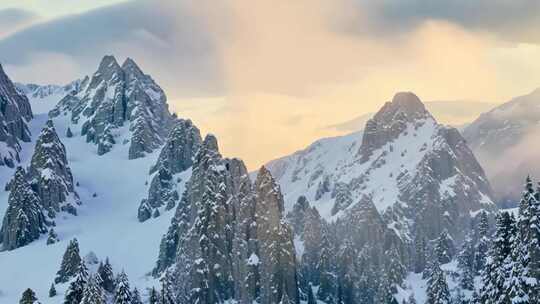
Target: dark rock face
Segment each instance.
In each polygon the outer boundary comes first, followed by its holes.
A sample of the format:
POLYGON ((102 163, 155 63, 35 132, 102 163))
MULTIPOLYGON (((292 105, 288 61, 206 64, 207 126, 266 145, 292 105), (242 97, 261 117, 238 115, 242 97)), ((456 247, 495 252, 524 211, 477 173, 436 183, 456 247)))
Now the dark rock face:
POLYGON ((189 120, 178 119, 168 136, 165 144, 160 153, 157 163, 151 168, 151 173, 156 171, 161 167, 165 167, 173 174, 179 173, 189 168, 193 165, 193 159, 201 144, 202 140, 199 129, 189 120))
POLYGON ((29 142, 31 134, 26 123, 33 118, 30 105, 27 98, 22 94, 17 91, 14 85, 5 73, 0 64, 0 166, 14 167, 16 162, 20 161, 19 155, 20 149, 19 141, 29 142))
POLYGON ((169 112, 165 94, 149 75, 144 74, 132 59, 127 58, 121 67, 113 56, 105 56, 101 62, 97 71, 93 76, 82 81, 80 91, 66 96, 50 113, 51 118, 64 114, 70 113, 73 124, 81 124, 81 135, 86 136, 86 140, 98 145, 98 154, 104 154, 110 151, 117 142, 117 138, 126 132, 118 130, 127 125, 128 135, 124 136, 124 140, 130 142, 129 153, 129 159, 140 158, 161 146, 172 125, 174 118, 169 112))
POLYGON ((65 211, 76 215, 76 210, 75 206, 80 204, 79 196, 74 189, 73 176, 67 160, 65 147, 59 138, 54 127, 53 122, 49 119, 39 135, 29 169, 29 178, 33 188, 40 198, 41 205, 47 210, 49 217, 53 218, 56 212, 65 211))
POLYGON ((2 227, 0 231, 0 240, 4 250, 12 250, 26 245, 39 238, 40 235, 47 232, 47 223, 39 202, 39 198, 32 190, 26 179, 26 172, 20 167, 18 167, 10 187, 11 191, 8 200, 8 207, 3 220, 2 227))
POLYGON ((279 189, 266 169, 262 169, 256 186, 252 186, 247 170, 242 161, 235 159, 225 159, 219 153, 216 137, 210 135, 205 138, 193 160, 193 170, 168 231, 162 239, 159 258, 153 274, 157 276, 167 269, 173 269, 180 289, 179 300, 183 303, 217 303, 229 300, 235 300, 245 304, 255 301, 262 303, 277 303, 285 295, 298 304, 295 257, 291 228, 283 222, 283 202, 279 189))
POLYGON ((285 295, 295 303, 299 302, 296 267, 296 257, 293 242, 292 230, 289 225, 283 222, 284 203, 279 187, 267 169, 262 167, 259 172, 256 180, 254 184, 255 198, 256 205, 255 210, 257 233, 256 237, 259 243, 261 303, 278 303, 285 295))
POLYGON ((201 145, 202 140, 200 136, 200 132, 198 128, 194 126, 190 120, 186 120, 178 119, 168 136, 166 142, 161 151, 157 161, 150 171, 152 173, 157 172, 152 179, 149 190, 148 197, 141 202, 138 212, 138 219, 142 222, 155 215, 161 214, 158 209, 165 205, 165 210, 169 210, 175 207, 180 198, 176 189, 177 185, 174 175, 183 172, 192 166, 194 157, 201 145))

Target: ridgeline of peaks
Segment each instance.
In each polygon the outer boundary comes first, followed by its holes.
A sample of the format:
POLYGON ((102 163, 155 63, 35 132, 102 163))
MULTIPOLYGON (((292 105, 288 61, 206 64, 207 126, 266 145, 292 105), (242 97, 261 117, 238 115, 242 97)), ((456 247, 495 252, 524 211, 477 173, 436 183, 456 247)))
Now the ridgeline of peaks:
POLYGON ((20 141, 29 142, 31 135, 27 124, 33 117, 30 103, 25 95, 19 93, 10 79, 5 73, 0 64, 0 166, 14 167, 16 163, 20 161, 20 156, 19 154, 21 150, 20 141))
POLYGON ((64 97, 50 113, 53 118, 63 115, 71 115, 71 123, 80 130, 80 136, 86 136, 86 140, 97 145, 97 152, 101 155, 107 153, 118 143, 129 144, 129 158, 133 159, 142 157, 160 147, 168 133, 175 118, 169 112, 165 94, 149 75, 144 74, 134 61, 128 57, 121 67, 113 56, 105 56, 102 60, 97 71, 90 77, 85 78, 81 83, 79 89, 64 97))
MULTIPOLYGON (((438 124, 414 93, 397 93, 391 102, 386 103, 376 115, 367 122, 361 141, 358 133, 340 137, 324 139, 316 142, 306 149, 289 156, 271 162, 267 165, 281 185, 289 209, 300 195, 305 195, 326 219, 331 219, 355 217, 358 210, 373 210, 370 206, 375 208, 387 227, 393 231, 402 242, 409 243, 418 238, 433 239, 447 229, 457 240, 462 239, 477 212, 482 209, 493 211, 495 207, 492 202, 492 191, 483 171, 463 138, 456 129, 438 124)), ((369 216, 371 223, 378 217, 369 216)))

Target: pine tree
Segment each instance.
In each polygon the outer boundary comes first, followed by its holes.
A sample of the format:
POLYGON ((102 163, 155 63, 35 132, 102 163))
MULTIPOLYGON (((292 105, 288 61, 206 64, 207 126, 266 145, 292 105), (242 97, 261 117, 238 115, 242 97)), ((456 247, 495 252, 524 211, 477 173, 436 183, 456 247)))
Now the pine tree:
POLYGON ((155 288, 153 286, 150 290, 149 295, 149 304, 157 304, 159 301, 159 295, 155 288))
POLYGON ((105 291, 110 292, 108 293, 113 293, 115 289, 115 285, 114 274, 113 270, 108 258, 106 258, 105 263, 100 263, 97 272, 99 274, 101 281, 101 285, 105 291))
POLYGON ((74 237, 74 239, 70 241, 63 256, 63 258, 59 269, 56 275, 55 282, 54 280, 55 284, 68 282, 70 278, 72 278, 78 271, 82 260, 80 256, 79 249, 78 241, 74 237))
POLYGON ((49 291, 49 297, 55 297, 57 295, 57 291, 56 291, 54 283, 52 283, 50 288, 49 291))
POLYGON ((114 304, 131 304, 132 300, 132 296, 129 284, 129 281, 127 276, 123 270, 118 276, 117 281, 116 279, 117 284, 114 297, 114 304))
POLYGON ((409 297, 407 302, 409 303, 407 304, 417 304, 417 301, 416 301, 414 293, 411 293, 409 297))
POLYGON ((507 266, 511 262, 512 246, 512 239, 515 233, 515 220, 508 212, 503 212, 497 215, 496 224, 496 231, 491 249, 490 248, 489 257, 486 261, 486 265, 482 273, 482 280, 483 284, 480 293, 480 299, 482 303, 493 303, 505 297, 505 286, 510 276, 509 270, 507 266))
POLYGON ((530 219, 529 224, 527 253, 528 255, 527 267, 529 279, 529 294, 531 303, 540 303, 540 185, 536 191, 534 197, 530 199, 529 209, 530 209, 529 213, 530 219))
POLYGON ((444 264, 448 263, 452 260, 453 252, 453 242, 448 233, 445 229, 440 235, 436 242, 435 249, 435 253, 439 263, 444 264))
POLYGON ((64 304, 80 304, 83 298, 84 291, 88 281, 88 270, 83 262, 81 262, 78 270, 74 280, 70 284, 66 292, 65 297, 64 304))
POLYGON ((104 295, 104 292, 102 288, 99 284, 99 278, 97 274, 95 275, 91 275, 88 279, 87 283, 84 289, 83 296, 81 304, 106 304, 106 299, 104 295))
POLYGON ((396 248, 394 247, 389 250, 385 253, 386 259, 386 265, 387 265, 386 269, 390 283, 396 286, 400 286, 405 278, 407 272, 407 268, 403 264, 396 248))
POLYGON ((73 136, 73 134, 70 128, 71 127, 68 127, 66 133, 66 137, 68 138, 72 138, 73 136))
POLYGON ((428 281, 427 294, 427 304, 451 304, 451 299, 450 294, 446 280, 446 276, 440 267, 437 259, 432 263, 431 275, 428 281))
POLYGON ((143 304, 140 294, 137 288, 135 287, 132 292, 132 300, 131 304, 143 304))
POLYGON ((30 185, 26 180, 26 171, 21 167, 17 167, 14 177, 10 184, 10 193, 8 199, 8 206, 5 213, 0 233, 0 241, 3 245, 3 250, 12 250, 26 245, 39 238, 40 235, 47 232, 46 226, 47 224, 40 202, 39 197, 35 194, 30 185))
POLYGON ((478 228, 478 241, 475 247, 475 274, 481 273, 479 272, 484 269, 485 265, 486 257, 489 250, 490 239, 489 238, 489 225, 488 216, 487 212, 483 211, 479 214, 480 218, 478 228))
POLYGON ((58 235, 56 233, 53 228, 51 228, 48 233, 48 235, 47 239, 46 244, 49 245, 53 244, 59 241, 58 235))
POLYGON ((379 283, 379 285, 377 291, 376 299, 375 303, 379 304, 398 304, 396 299, 395 299, 394 295, 397 291, 395 286, 391 283, 387 273, 386 271, 383 271, 383 275, 379 283))
POLYGON ((175 304, 176 302, 174 290, 173 278, 173 274, 169 271, 165 273, 165 274, 161 279, 162 287, 160 292, 159 303, 160 304, 175 304))
POLYGON ((308 287, 307 294, 307 304, 317 304, 317 302, 314 295, 313 290, 313 286, 312 288, 311 282, 308 287))
POLYGON ((37 299, 35 294, 33 290, 29 288, 23 292, 21 300, 20 299, 19 304, 32 304, 37 303, 38 299, 37 299))
POLYGON ((475 254, 473 240, 469 234, 465 239, 460 252, 458 256, 459 284, 460 287, 467 290, 473 290, 474 286, 475 262, 475 254))

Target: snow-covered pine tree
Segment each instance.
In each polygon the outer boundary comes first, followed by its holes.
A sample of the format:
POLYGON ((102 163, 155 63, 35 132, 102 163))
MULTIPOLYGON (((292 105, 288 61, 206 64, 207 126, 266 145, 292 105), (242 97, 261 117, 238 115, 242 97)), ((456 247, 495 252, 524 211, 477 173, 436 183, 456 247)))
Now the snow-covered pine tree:
POLYGON ((32 289, 28 288, 23 292, 22 297, 19 302, 19 304, 33 304, 38 303, 38 299, 37 298, 34 291, 32 289))
POLYGON ((131 304, 143 304, 140 294, 137 288, 135 287, 132 292, 132 300, 131 304))
POLYGON ((115 289, 115 284, 114 273, 108 257, 107 257, 105 261, 105 263, 101 262, 99 264, 97 272, 100 277, 100 284, 106 292, 113 293, 115 289))
POLYGON ((99 278, 97 274, 89 276, 88 280, 84 289, 83 295, 82 299, 81 304, 106 304, 106 298, 104 292, 102 288, 99 284, 99 278))
POLYGON ((74 280, 70 284, 65 294, 64 304, 80 304, 83 298, 85 288, 89 279, 88 270, 85 264, 81 261, 76 275, 74 280))
POLYGON ((405 265, 401 261, 401 257, 400 259, 399 253, 395 247, 393 247, 387 251, 385 255, 386 260, 385 265, 386 265, 385 270, 387 272, 388 278, 391 284, 395 286, 401 286, 404 279, 407 273, 407 269, 405 265))
POLYGON ((10 193, 8 199, 8 206, 6 210, 0 231, 0 240, 4 250, 12 250, 26 245, 39 238, 40 235, 47 232, 47 224, 39 199, 35 194, 28 182, 26 180, 26 171, 21 167, 17 167, 14 177, 10 183, 10 193))
POLYGON ((454 251, 454 247, 452 238, 451 238, 446 230, 443 230, 439 237, 436 241, 435 248, 435 254, 440 264, 444 264, 448 263, 452 260, 454 251))
POLYGON ((149 296, 148 303, 151 304, 158 304, 159 300, 159 295, 155 287, 152 287, 149 292, 149 296))
POLYGON ((313 288, 312 284, 309 284, 307 292, 307 304, 317 304, 317 301, 313 292, 313 288))
POLYGON ((437 259, 434 260, 431 266, 431 275, 428 280, 427 293, 427 304, 451 304, 451 296, 448 287, 445 274, 441 268, 437 259))
POLYGON ((528 273, 531 278, 529 284, 530 291, 529 291, 531 303, 540 303, 540 185, 536 190, 534 197, 531 201, 529 214, 530 214, 528 241, 528 273))
POLYGON ((480 291, 480 300, 482 304, 497 303, 496 301, 505 297, 505 285, 507 284, 510 274, 506 264, 511 262, 512 246, 512 238, 515 233, 515 219, 507 212, 502 212, 497 215, 496 222, 496 230, 492 246, 489 252, 489 256, 486 260, 486 264, 482 273, 482 287, 480 291))
POLYGON ((471 235, 467 235, 464 240, 460 253, 459 251, 458 260, 459 282, 459 286, 464 289, 469 290, 474 290, 475 262, 475 247, 471 235))
MULTIPOLYGON (((397 291, 394 285, 391 283, 387 273, 383 270, 383 275, 381 279, 380 280, 379 285, 377 289, 377 295, 376 293, 375 303, 379 304, 398 304, 397 300, 395 299, 394 295, 397 291)), ((340 303, 338 302, 338 304, 342 304, 340 303)))
POLYGON ((162 283, 159 299, 159 304, 176 304, 176 298, 174 290, 174 284, 172 272, 168 271, 167 271, 163 277, 161 279, 161 285, 162 283))
POLYGON ((78 242, 76 238, 70 241, 63 256, 59 271, 58 269, 57 275, 56 273, 55 284, 68 282, 70 278, 72 278, 79 270, 80 265, 82 261, 79 251, 79 246, 78 242))
POLYGON ((59 241, 58 235, 56 233, 53 228, 50 228, 49 230, 47 239, 46 244, 49 245, 53 244, 59 241))
POLYGON ((64 211, 76 215, 76 205, 80 204, 79 195, 74 191, 73 178, 67 159, 65 147, 59 138, 54 127, 52 120, 48 120, 38 137, 28 172, 32 181, 32 185, 37 194, 40 198, 41 204, 51 218, 53 218, 57 212, 64 211))
POLYGON ((49 297, 54 297, 58 294, 57 293, 54 283, 52 283, 50 288, 49 291, 49 297))
POLYGON ((480 219, 478 225, 478 239, 477 243, 475 247, 475 274, 479 274, 481 270, 483 270, 485 266, 486 257, 489 250, 490 241, 489 234, 489 222, 488 215, 486 211, 481 211, 479 215, 480 219))
POLYGON ((127 276, 123 270, 122 270, 118 276, 116 280, 117 284, 114 297, 114 304, 132 304, 132 296, 129 284, 129 281, 127 276))

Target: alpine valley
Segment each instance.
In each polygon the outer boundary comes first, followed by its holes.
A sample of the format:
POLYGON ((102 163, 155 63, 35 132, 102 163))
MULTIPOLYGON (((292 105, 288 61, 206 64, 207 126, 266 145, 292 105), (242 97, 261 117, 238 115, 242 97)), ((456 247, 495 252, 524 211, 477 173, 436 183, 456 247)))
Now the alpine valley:
POLYGON ((525 192, 510 200, 517 208, 503 211, 498 204, 500 196, 482 167, 490 162, 476 159, 482 149, 490 151, 504 139, 531 131, 534 126, 518 126, 505 117, 519 115, 539 93, 517 99, 483 115, 466 129, 464 138, 457 129, 440 124, 413 92, 399 92, 366 123, 364 130, 339 137, 320 139, 305 149, 268 163, 255 172, 249 172, 242 160, 221 155, 218 137, 202 133, 190 119, 170 112, 165 91, 129 57, 121 64, 112 56, 104 56, 95 73, 62 86, 13 83, 0 66, 0 183, 5 191, 0 192, 0 303, 34 303, 37 298, 43 304, 206 304, 221 303, 300 304, 361 304, 540 303, 540 191, 527 176, 513 176, 513 193, 521 193, 525 181, 525 192))

